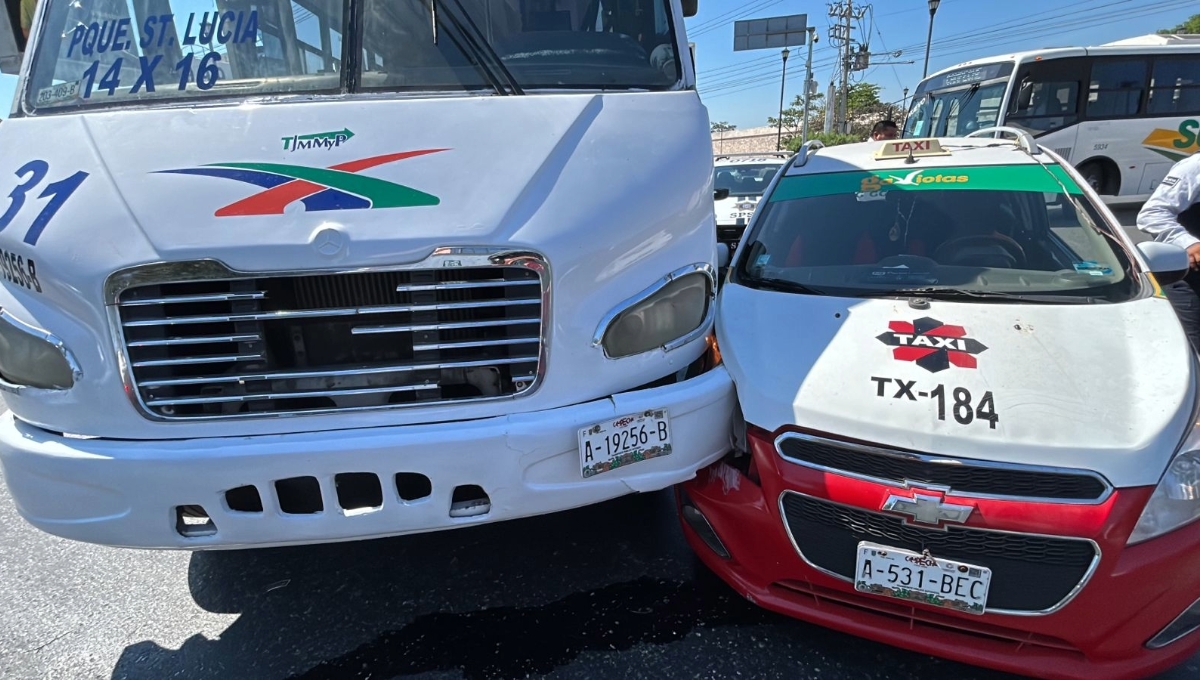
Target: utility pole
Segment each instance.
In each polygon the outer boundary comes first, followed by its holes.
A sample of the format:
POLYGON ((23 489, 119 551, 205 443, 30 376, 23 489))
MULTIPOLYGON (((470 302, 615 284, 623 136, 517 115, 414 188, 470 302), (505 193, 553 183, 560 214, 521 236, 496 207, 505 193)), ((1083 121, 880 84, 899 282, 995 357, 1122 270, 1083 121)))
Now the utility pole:
POLYGON ((814 44, 817 40, 816 30, 815 27, 808 27, 808 52, 806 66, 806 73, 804 85, 802 136, 802 143, 807 143, 808 139, 809 109, 812 81, 812 59, 814 44))
POLYGON ((839 119, 839 132, 847 135, 849 131, 848 116, 848 106, 850 59, 851 46, 853 41, 850 23, 853 12, 852 0, 846 0, 846 10, 844 14, 845 30, 844 53, 842 59, 842 84, 841 105, 839 119))
POLYGON ((855 43, 852 22, 860 22, 870 9, 870 5, 853 6, 854 0, 840 0, 830 5, 829 16, 835 20, 829 27, 829 36, 832 43, 839 48, 840 88, 837 105, 834 109, 837 113, 837 131, 842 134, 849 132, 848 111, 848 99, 851 73, 854 58, 853 54, 855 43))
POLYGON ((777 152, 782 150, 781 142, 782 124, 785 91, 787 63, 790 51, 787 47, 784 47, 781 53, 783 63, 782 68, 780 99, 777 137, 777 152))

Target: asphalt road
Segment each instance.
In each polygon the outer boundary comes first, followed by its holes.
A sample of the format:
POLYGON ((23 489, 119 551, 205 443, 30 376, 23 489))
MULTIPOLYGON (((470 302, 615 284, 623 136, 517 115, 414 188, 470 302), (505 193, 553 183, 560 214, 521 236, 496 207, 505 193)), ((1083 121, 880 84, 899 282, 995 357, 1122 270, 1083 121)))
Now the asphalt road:
MULTIPOLYGON (((556 515, 427 535, 335 545, 218 553, 185 553, 112 549, 57 539, 32 529, 18 517, 6 489, 0 486, 0 678, 237 679, 331 679, 652 678, 656 680, 712 678, 909 678, 925 680, 1009 677, 864 641, 768 613, 749 604, 697 568, 677 526, 669 492, 633 497, 556 515)), ((1200 678, 1199 656, 1163 678, 1200 678)))

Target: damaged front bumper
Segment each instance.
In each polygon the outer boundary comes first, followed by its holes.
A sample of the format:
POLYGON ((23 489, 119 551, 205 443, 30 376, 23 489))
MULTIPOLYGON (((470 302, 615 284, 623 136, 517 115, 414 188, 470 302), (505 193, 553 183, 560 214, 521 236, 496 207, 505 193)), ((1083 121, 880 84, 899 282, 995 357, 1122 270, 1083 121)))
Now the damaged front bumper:
POLYGON ((263 436, 146 441, 71 438, 35 427, 6 414, 0 422, 0 464, 21 516, 40 529, 65 538, 109 545, 148 548, 205 549, 314 543, 417 533, 554 512, 604 501, 629 493, 657 491, 692 478, 697 470, 718 460, 729 448, 730 419, 735 397, 728 372, 720 365, 690 379, 562 408, 461 422, 263 436), (672 453, 583 479, 576 432, 587 425, 653 409, 668 410, 674 444, 672 453))

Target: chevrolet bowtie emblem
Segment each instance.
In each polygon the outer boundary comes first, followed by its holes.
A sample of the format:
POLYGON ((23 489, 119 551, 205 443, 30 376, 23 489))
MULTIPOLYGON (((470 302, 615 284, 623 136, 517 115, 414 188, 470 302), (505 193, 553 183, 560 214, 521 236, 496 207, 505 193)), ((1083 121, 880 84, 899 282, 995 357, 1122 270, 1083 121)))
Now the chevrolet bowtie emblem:
POLYGON ((911 497, 889 495, 882 508, 883 511, 904 516, 906 524, 914 524, 937 528, 944 528, 943 523, 965 523, 975 508, 971 506, 947 503, 937 496, 916 493, 911 497))

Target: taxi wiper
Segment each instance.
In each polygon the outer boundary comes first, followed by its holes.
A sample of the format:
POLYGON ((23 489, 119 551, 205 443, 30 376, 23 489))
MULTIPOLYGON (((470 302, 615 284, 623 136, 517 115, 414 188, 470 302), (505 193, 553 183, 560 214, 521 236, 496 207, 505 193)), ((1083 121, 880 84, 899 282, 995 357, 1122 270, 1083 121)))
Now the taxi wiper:
POLYGON ((741 282, 752 287, 769 290, 810 295, 828 295, 823 291, 819 290, 800 283, 784 279, 765 277, 744 278, 741 282))
POLYGON ((950 288, 921 287, 862 292, 858 297, 919 297, 928 299, 1015 302, 1024 302, 1038 304, 1093 304, 1104 300, 1089 296, 1046 294, 1030 294, 950 288))

